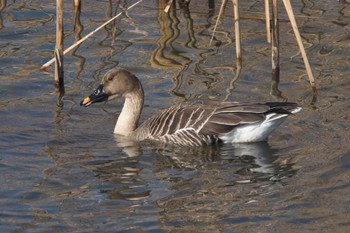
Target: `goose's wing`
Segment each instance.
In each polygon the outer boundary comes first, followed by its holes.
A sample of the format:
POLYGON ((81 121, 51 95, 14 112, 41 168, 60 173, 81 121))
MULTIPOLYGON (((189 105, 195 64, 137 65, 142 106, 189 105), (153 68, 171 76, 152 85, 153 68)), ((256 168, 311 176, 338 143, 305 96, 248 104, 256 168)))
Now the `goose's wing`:
POLYGON ((233 130, 237 125, 252 124, 262 122, 265 118, 265 112, 269 110, 264 106, 255 105, 255 106, 249 105, 251 106, 233 106, 221 108, 217 108, 216 110, 210 117, 200 130, 199 133, 206 135, 219 135, 227 133, 233 130))
POLYGON ((267 111, 266 107, 255 106, 254 111, 249 107, 230 105, 223 103, 224 104, 210 105, 203 104, 193 105, 189 105, 178 108, 171 114, 164 114, 173 116, 172 120, 159 125, 159 128, 151 127, 156 130, 151 133, 160 133, 157 139, 166 142, 174 142, 181 145, 194 146, 206 145, 221 141, 218 136, 230 132, 235 127, 242 124, 251 124, 263 121, 266 117, 261 113, 267 111), (164 130, 158 130, 162 128, 164 130))
POLYGON ((210 117, 200 130, 199 133, 206 135, 220 135, 225 134, 232 131, 237 126, 253 124, 261 123, 264 121, 272 121, 279 118, 285 117, 297 110, 300 110, 297 104, 293 103, 285 102, 287 103, 273 102, 261 103, 247 104, 229 103, 225 102, 222 106, 216 108, 216 110, 210 117))
POLYGON ((210 144, 217 140, 219 135, 227 133, 231 131, 237 126, 246 124, 253 124, 264 121, 269 113, 276 115, 290 113, 277 105, 259 104, 242 104, 227 102, 210 102, 198 101, 193 103, 180 104, 164 110, 150 118, 141 125, 138 130, 139 139, 153 139, 165 142, 172 142, 183 145, 197 145, 210 144))

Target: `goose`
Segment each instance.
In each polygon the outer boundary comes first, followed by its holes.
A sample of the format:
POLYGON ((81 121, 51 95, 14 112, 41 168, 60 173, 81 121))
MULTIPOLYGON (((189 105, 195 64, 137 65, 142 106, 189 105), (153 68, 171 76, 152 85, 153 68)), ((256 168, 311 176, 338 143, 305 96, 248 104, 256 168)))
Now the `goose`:
POLYGON ((180 103, 159 111, 157 113, 146 120, 138 128, 138 124, 143 107, 144 99, 144 92, 141 83, 137 77, 126 69, 120 68, 115 68, 106 72, 102 79, 101 83, 93 93, 81 101, 80 105, 87 107, 94 103, 106 101, 119 98, 125 99, 122 110, 117 120, 114 130, 114 134, 125 136, 137 141, 148 140, 152 140, 186 146, 200 146, 221 143, 245 143, 267 141, 269 134, 277 128, 288 116, 302 110, 297 104, 292 102, 275 102, 253 103, 224 102, 200 100, 180 103))

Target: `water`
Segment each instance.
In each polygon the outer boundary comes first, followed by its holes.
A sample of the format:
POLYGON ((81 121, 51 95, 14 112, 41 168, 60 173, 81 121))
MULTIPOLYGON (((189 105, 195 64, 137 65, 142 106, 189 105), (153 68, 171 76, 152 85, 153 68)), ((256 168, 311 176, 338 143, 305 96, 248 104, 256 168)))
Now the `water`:
MULTIPOLYGON (((271 74, 270 49, 266 42, 264 21, 255 18, 262 18, 263 1, 241 1, 243 64, 240 77, 235 81, 236 69, 231 2, 229 2, 220 24, 212 48, 208 44, 219 7, 217 2, 214 11, 200 1, 192 1, 189 12, 180 8, 167 14, 157 8, 165 6, 157 1, 146 1, 128 12, 129 17, 118 18, 114 41, 112 26, 107 26, 65 57, 65 93, 61 99, 53 86, 53 68, 39 72, 39 67, 51 58, 55 40, 55 4, 38 1, 4 1, 0 2, 0 171, 0 232, 258 232, 348 232, 350 228, 350 160, 349 131, 350 103, 349 99, 350 15, 350 1, 293 1, 293 6, 312 68, 319 85, 319 99, 311 105, 312 95, 291 26, 287 22, 281 21, 281 96, 271 96, 271 74), (175 146, 133 142, 114 136, 112 132, 117 117, 121 109, 121 101, 81 108, 78 103, 97 86, 102 75, 109 69, 118 66, 127 68, 140 78, 145 88, 146 98, 142 120, 158 109, 186 99, 200 98, 237 101, 270 101, 287 99, 298 103, 304 108, 301 113, 291 117, 271 136, 268 142, 245 145, 226 145, 204 148, 183 148, 175 146)), ((65 1, 65 43, 66 47, 101 24, 113 14, 115 6, 113 1, 84 1, 75 31, 72 5, 71 1, 65 1)), ((281 18, 286 19, 286 15, 280 2, 281 18)))

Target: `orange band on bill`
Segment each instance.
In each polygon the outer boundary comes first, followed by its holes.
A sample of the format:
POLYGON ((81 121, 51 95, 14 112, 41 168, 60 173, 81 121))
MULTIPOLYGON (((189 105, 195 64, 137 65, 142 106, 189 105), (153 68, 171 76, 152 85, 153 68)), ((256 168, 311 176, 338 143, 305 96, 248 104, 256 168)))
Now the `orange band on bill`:
POLYGON ((90 98, 88 97, 86 97, 83 101, 82 105, 83 104, 85 104, 90 102, 90 98))

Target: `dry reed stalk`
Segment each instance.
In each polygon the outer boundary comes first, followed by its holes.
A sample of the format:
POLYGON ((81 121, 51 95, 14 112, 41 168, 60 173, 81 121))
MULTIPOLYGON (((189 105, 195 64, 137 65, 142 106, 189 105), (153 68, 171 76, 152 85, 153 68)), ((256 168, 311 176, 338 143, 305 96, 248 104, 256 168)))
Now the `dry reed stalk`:
POLYGON ((209 48, 210 47, 214 37, 218 24, 218 23, 223 12, 223 10, 227 0, 223 0, 221 5, 217 20, 216 21, 213 31, 209 44, 209 48))
POLYGON ((266 25, 267 41, 269 43, 271 43, 271 36, 270 19, 270 2, 269 0, 265 0, 265 17, 266 25))
MULTIPOLYGON (((242 59, 241 55, 241 51, 240 26, 240 18, 239 11, 238 0, 232 0, 234 11, 234 17, 235 35, 236 53, 236 57, 239 62, 241 63, 242 59)), ((223 12, 224 7, 226 3, 226 0, 223 0, 221 5, 217 20, 216 21, 211 38, 209 44, 209 46, 211 46, 220 18, 223 12)))
POLYGON ((74 26, 73 30, 76 31, 78 25, 81 9, 81 0, 74 0, 74 26))
MULTIPOLYGON (((122 12, 118 14, 104 23, 93 31, 88 34, 78 41, 69 47, 65 50, 64 49, 63 55, 67 54, 69 52, 79 45, 95 33, 107 25, 118 17, 122 15, 124 13, 122 12)), ((42 65, 40 69, 45 69, 52 64, 55 60, 55 58, 52 59, 43 65, 42 65)), ((127 10, 131 9, 143 1, 144 0, 140 0, 138 1, 127 8, 127 10)))
POLYGON ((300 50, 306 69, 311 87, 312 87, 314 96, 314 100, 317 96, 317 90, 315 80, 313 76, 312 72, 302 41, 296 22, 290 0, 283 0, 284 5, 285 7, 290 21, 300 50))
POLYGON ((241 64, 242 59, 241 55, 241 51, 240 26, 240 20, 239 11, 238 0, 232 0, 233 5, 234 9, 234 20, 235 30, 236 54, 236 58, 241 64))
POLYGON ((74 7, 76 8, 80 8, 81 0, 74 0, 74 7))
POLYGON ((64 80, 63 63, 63 59, 62 50, 56 49, 55 50, 55 86, 60 92, 64 92, 64 80))
POLYGON ((165 14, 166 12, 167 14, 170 9, 173 2, 173 0, 169 0, 167 5, 164 10, 165 14))
POLYGON ((272 78, 273 82, 274 82, 278 83, 280 78, 280 65, 279 46, 279 31, 278 12, 278 0, 273 0, 272 3, 272 39, 272 78))
POLYGON ((54 83, 55 87, 59 87, 63 86, 63 60, 62 56, 63 46, 63 1, 61 0, 57 0, 56 3, 56 39, 55 54, 56 66, 54 79, 54 83))

